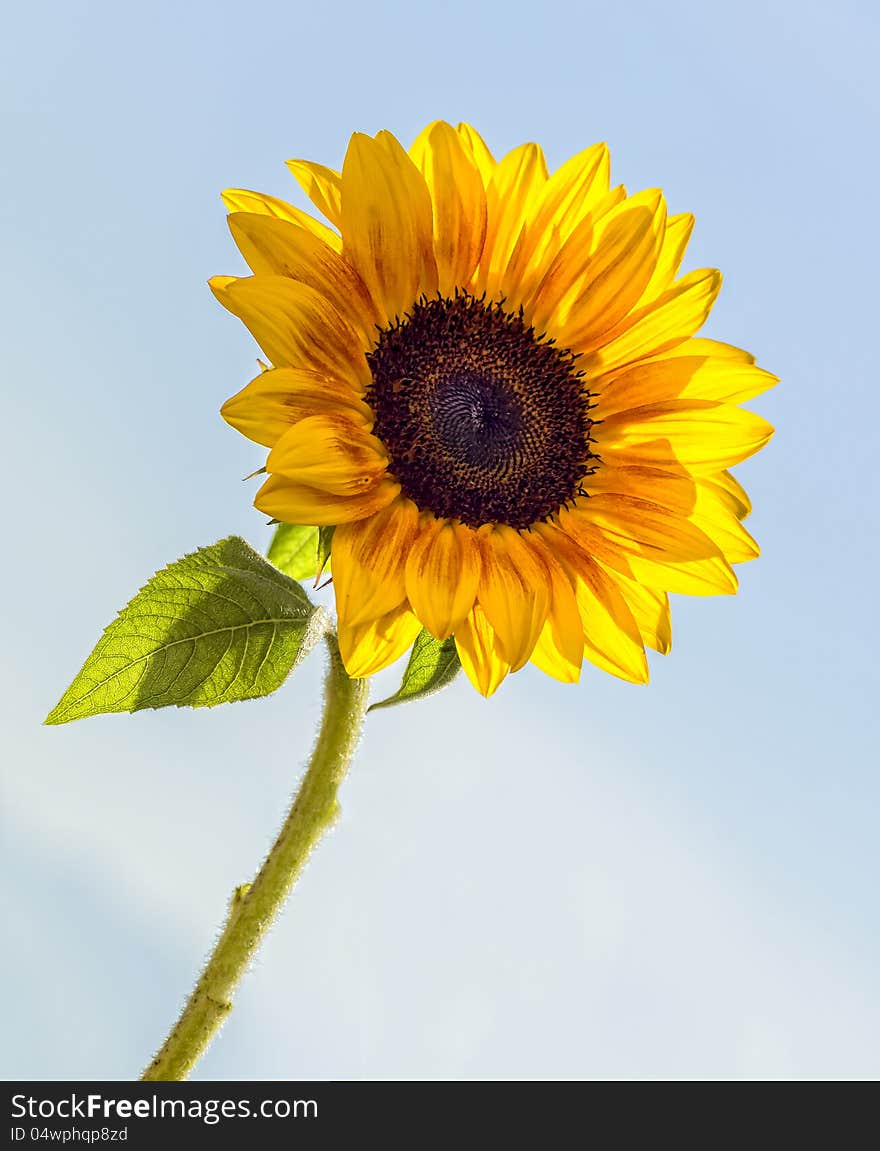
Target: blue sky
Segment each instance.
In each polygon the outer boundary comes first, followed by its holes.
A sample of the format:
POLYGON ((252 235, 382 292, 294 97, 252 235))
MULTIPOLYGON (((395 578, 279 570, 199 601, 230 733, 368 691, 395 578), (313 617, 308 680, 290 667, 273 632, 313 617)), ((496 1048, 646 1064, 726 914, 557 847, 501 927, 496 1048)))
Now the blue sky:
POLYGON ((10 1078, 133 1078, 160 1040, 213 939, 231 888, 249 879, 281 818, 313 733, 322 668, 314 656, 273 699, 215 709, 106 717, 52 730, 39 725, 107 623, 152 571, 186 551, 235 532, 264 548, 269 534, 239 478, 262 463, 258 450, 221 423, 217 408, 252 375, 254 345, 207 291, 207 276, 240 270, 217 194, 231 184, 299 200, 282 161, 296 155, 338 165, 351 131, 389 128, 407 142, 433 117, 474 122, 498 153, 528 138, 542 142, 552 165, 599 138, 609 141, 617 180, 665 189, 671 208, 698 217, 686 267, 720 266, 726 283, 705 333, 750 348, 784 383, 753 405, 779 429, 769 448, 737 471, 756 503, 750 527, 764 548, 733 599, 675 600, 673 654, 652 660, 652 685, 637 689, 587 668, 580 687, 563 688, 528 668, 486 703, 461 682, 434 700, 374 716, 342 794, 343 818, 319 850, 240 993, 231 1020, 197 1073, 204 1078, 878 1077, 880 951, 876 668, 871 623, 877 572, 876 358, 877 12, 870 4, 453 4, 308 5, 266 2, 255 14, 233 4, 32 4, 7 19, 0 57, 5 176, 0 194, 6 263, 0 369, 6 411, 2 813, 5 1021, 1 1075, 10 1078))

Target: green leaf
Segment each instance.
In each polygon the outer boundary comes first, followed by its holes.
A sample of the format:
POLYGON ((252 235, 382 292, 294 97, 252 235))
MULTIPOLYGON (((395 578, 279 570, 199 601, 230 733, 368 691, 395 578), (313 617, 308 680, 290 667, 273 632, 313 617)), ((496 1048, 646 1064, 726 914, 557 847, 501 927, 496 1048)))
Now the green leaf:
POLYGON ((239 537, 230 537, 182 558, 154 575, 111 624, 45 723, 59 724, 97 714, 173 706, 206 706, 267 695, 277 689, 325 632, 327 614, 314 606, 298 583, 276 569, 239 537))
POLYGON ((307 580, 315 577, 317 573, 317 563, 319 528, 314 526, 282 524, 277 527, 267 552, 267 559, 294 580, 307 580))
POLYGON ((461 669, 454 639, 450 637, 443 641, 438 641, 427 631, 423 629, 415 641, 399 690, 388 698, 372 705, 369 710, 384 708, 428 697, 451 683, 461 669))

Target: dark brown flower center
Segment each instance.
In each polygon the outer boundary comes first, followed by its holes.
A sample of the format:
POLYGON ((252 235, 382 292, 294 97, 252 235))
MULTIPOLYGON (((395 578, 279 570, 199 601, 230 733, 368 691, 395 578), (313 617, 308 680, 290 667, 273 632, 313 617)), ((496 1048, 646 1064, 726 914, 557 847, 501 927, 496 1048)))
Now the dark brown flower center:
POLYGON ((589 393, 574 356, 526 326, 520 314, 506 312, 503 307, 459 292, 452 298, 421 299, 404 318, 381 331, 376 347, 367 356, 374 379, 366 397, 376 413, 375 432, 391 455, 391 469, 407 495, 421 508, 474 526, 502 522, 520 530, 548 517, 580 493, 582 481, 596 461, 590 447, 589 393))

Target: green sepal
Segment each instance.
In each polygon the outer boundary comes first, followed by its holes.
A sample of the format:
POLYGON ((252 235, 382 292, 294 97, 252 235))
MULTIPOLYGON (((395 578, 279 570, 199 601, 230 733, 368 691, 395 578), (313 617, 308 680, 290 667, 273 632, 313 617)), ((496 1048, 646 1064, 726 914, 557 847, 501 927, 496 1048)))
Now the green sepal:
POLYGON ((299 584, 272 565, 239 537, 230 537, 181 558, 155 574, 109 626, 67 691, 44 722, 55 725, 97 714, 174 706, 209 707, 220 703, 266 696, 276 690, 327 630, 327 613, 313 605, 299 584))
POLYGON ((317 557, 316 562, 315 585, 325 572, 330 573, 332 539, 335 531, 335 526, 321 526, 318 530, 317 557))
POLYGON ((372 705, 370 711, 422 699, 434 694, 452 682, 461 670, 461 666, 453 636, 439 642, 424 628, 415 640, 399 689, 395 694, 372 705))

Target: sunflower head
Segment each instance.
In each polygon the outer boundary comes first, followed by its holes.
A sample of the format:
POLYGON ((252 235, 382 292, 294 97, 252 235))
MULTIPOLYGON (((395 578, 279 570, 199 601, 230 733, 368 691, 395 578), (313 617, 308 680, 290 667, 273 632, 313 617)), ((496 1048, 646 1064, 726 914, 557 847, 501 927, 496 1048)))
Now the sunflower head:
POLYGON ((695 337, 717 297, 721 275, 712 269, 677 276, 694 221, 689 214, 668 216, 663 193, 610 187, 608 149, 594 144, 550 174, 539 146, 526 143, 496 161, 473 127, 434 122, 406 150, 388 133, 352 136, 341 173, 305 160, 289 160, 290 169, 327 223, 275 198, 237 189, 224 193, 231 231, 253 275, 210 281, 219 300, 245 323, 272 364, 222 407, 225 420, 270 451, 256 507, 283 523, 333 526, 332 561, 340 647, 349 675, 369 676, 399 658, 424 628, 440 640, 453 636, 464 670, 484 696, 529 660, 557 680, 575 682, 584 658, 627 681, 647 682, 646 646, 665 654, 671 645, 668 593, 725 594, 737 590, 732 566, 759 554, 743 523, 750 501, 727 469, 763 447, 773 431, 763 419, 736 406, 777 382, 733 346, 695 337))

